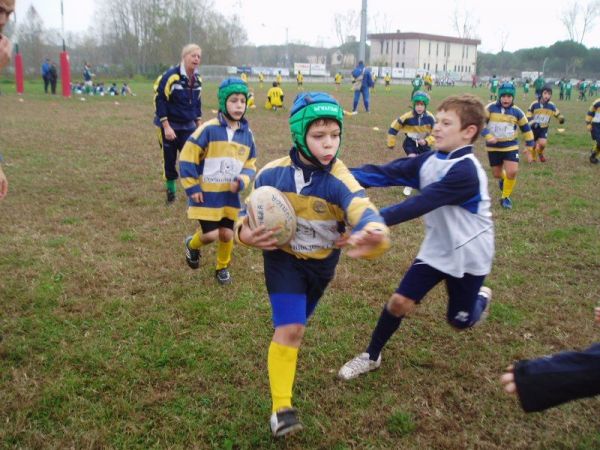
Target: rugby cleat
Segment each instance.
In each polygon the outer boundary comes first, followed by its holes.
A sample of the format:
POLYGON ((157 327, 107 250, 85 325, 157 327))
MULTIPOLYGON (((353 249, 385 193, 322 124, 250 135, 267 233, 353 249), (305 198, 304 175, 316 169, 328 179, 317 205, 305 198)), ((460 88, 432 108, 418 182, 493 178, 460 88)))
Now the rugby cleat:
POLYGON ((338 373, 338 377, 343 380, 347 381, 355 378, 362 374, 378 369, 381 364, 381 353, 376 361, 371 360, 368 353, 364 352, 352 359, 342 366, 338 373))
POLYGON ((274 437, 280 437, 302 429, 303 427, 297 416, 297 410, 294 408, 287 408, 272 414, 270 420, 270 427, 274 437))

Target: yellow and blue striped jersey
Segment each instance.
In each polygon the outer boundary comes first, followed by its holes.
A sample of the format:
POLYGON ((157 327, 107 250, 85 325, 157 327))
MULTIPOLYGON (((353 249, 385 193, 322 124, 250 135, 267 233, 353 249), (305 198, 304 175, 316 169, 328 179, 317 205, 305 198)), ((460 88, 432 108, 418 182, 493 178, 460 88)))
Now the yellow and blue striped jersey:
POLYGON ((227 123, 220 112, 218 117, 207 121, 194 132, 183 147, 180 157, 180 168, 181 182, 188 196, 188 218, 213 221, 218 221, 224 218, 236 221, 241 207, 239 193, 230 192, 230 183, 237 180, 240 184, 240 191, 250 185, 256 173, 256 150, 253 135, 245 118, 240 121, 240 126, 237 130, 228 129, 227 123), (190 197, 193 193, 203 193, 203 203, 196 203, 190 197))
MULTIPOLYGON (((353 233, 362 230, 383 230, 387 235, 389 231, 378 211, 366 195, 365 191, 359 184, 341 160, 337 159, 325 169, 305 164, 299 158, 297 149, 292 148, 289 156, 272 161, 263 167, 257 176, 254 184, 255 188, 262 186, 273 186, 282 192, 292 204, 297 217, 297 228, 294 239, 280 249, 301 259, 323 259, 330 255, 335 248, 335 243, 345 231, 346 224, 351 227, 353 233)), ((387 240, 366 257, 374 258, 384 252, 389 246, 387 240)))
POLYGON ((406 134, 406 140, 410 140, 407 144, 411 141, 414 147, 417 147, 416 140, 424 139, 429 147, 433 146, 435 142, 435 138, 431 135, 435 122, 435 117, 428 111, 424 111, 424 113, 419 115, 414 110, 410 110, 393 121, 390 126, 387 137, 387 145, 390 149, 395 147, 397 134, 401 131, 406 134))
POLYGON ((534 137, 526 116, 521 109, 514 105, 507 108, 503 108, 500 101, 489 103, 486 107, 486 125, 481 134, 486 140, 486 146, 488 151, 513 151, 519 149, 518 135, 517 128, 522 132, 526 147, 533 147, 535 144, 534 137), (493 144, 489 142, 493 138, 497 138, 497 142, 493 144))
POLYGON ((588 130, 592 130, 592 126, 596 127, 600 127, 600 97, 593 102, 586 115, 586 122, 588 130))
POLYGON ((548 128, 550 119, 553 116, 557 118, 561 123, 564 122, 564 118, 554 103, 550 101, 546 103, 541 102, 540 100, 531 103, 526 114, 531 127, 548 128))
POLYGON ((341 74, 340 73, 336 73, 335 78, 335 83, 337 84, 341 84, 342 78, 343 78, 341 74))
POLYGON ((303 83, 304 77, 302 73, 298 72, 297 77, 296 75, 297 83, 303 83))

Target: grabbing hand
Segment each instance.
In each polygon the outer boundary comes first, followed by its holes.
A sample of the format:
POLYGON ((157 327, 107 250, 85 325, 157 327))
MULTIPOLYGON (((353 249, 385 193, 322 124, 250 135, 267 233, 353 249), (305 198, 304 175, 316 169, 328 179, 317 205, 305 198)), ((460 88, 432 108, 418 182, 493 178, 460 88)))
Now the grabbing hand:
POLYGON ((11 58, 12 48, 11 42, 7 37, 0 34, 0 70, 7 65, 11 58))
POLYGON ((488 139, 487 140, 486 142, 490 144, 495 144, 499 141, 498 140, 496 137, 492 137, 488 139))
POLYGON ((351 258, 367 258, 376 256, 381 253, 389 246, 389 238, 383 230, 362 230, 353 234, 349 237, 341 239, 338 243, 338 246, 342 247, 348 245, 352 247, 347 253, 351 258))

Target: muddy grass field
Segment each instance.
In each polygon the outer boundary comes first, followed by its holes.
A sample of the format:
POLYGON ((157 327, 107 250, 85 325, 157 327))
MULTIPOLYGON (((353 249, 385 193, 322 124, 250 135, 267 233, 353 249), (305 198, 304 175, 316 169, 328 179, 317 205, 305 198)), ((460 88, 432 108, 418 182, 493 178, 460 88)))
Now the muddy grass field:
MULTIPOLYGON (((546 164, 521 164, 512 211, 501 210, 496 182, 490 180, 496 231, 496 258, 487 283, 495 292, 490 318, 483 326, 458 334, 445 323, 446 294, 441 286, 432 291, 415 315, 407 319, 383 352, 383 363, 379 371, 345 384, 335 377, 340 365, 365 348, 381 308, 414 258, 424 234, 421 219, 393 227, 391 251, 376 261, 358 261, 342 256, 336 277, 311 320, 299 358, 294 400, 306 429, 288 439, 273 441, 268 428, 270 405, 266 360, 272 328, 259 251, 235 247, 231 268, 234 284, 221 288, 214 279, 215 247, 205 248, 201 270, 191 271, 185 263, 183 241, 196 225, 186 218, 186 204, 181 188, 175 206, 165 207, 160 153, 152 120, 153 110, 151 82, 132 84, 136 97, 45 97, 39 84, 28 84, 26 96, 17 97, 11 84, 0 84, 0 148, 9 182, 9 194, 0 207, 0 448, 289 448, 600 449, 600 399, 571 403, 542 414, 524 415, 515 400, 502 393, 498 379, 506 365, 517 359, 585 346, 599 340, 600 328, 593 326, 593 307, 599 303, 600 241, 600 210, 598 203, 600 167, 588 163, 591 140, 583 122, 589 103, 556 102, 567 120, 562 134, 552 122, 546 164)), ((382 163, 404 155, 399 147, 394 151, 385 148, 385 136, 392 119, 409 109, 409 86, 394 86, 389 93, 379 84, 372 97, 372 113, 346 117, 341 158, 349 167, 368 162, 382 163)), ((252 82, 258 107, 248 113, 258 149, 258 166, 286 154, 290 146, 288 111, 269 112, 262 108, 267 88, 252 82)), ((369 191, 378 207, 403 200, 402 187, 369 191)), ((305 88, 330 91, 351 110, 351 87, 305 83, 305 88)), ((205 119, 215 116, 217 82, 205 82, 203 108, 205 119)), ((447 96, 470 88, 434 88, 431 109, 447 96)), ((297 93, 295 84, 284 84, 286 106, 297 93)), ((489 173, 488 159, 480 142, 476 153, 489 173)), ((520 95, 516 102, 524 110, 534 98, 520 95)), ((486 90, 474 90, 486 100, 486 90)))

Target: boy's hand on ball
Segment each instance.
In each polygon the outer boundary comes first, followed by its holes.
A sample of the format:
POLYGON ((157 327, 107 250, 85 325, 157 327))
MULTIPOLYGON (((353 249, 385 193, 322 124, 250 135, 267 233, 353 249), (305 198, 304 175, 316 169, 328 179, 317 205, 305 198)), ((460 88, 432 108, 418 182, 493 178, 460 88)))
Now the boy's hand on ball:
POLYGON ((257 227, 253 229, 250 228, 247 215, 243 220, 242 226, 239 232, 239 239, 243 244, 259 248, 263 250, 273 250, 277 249, 276 242, 277 244, 277 240, 273 235, 278 231, 280 227, 269 230, 263 225, 257 227))

